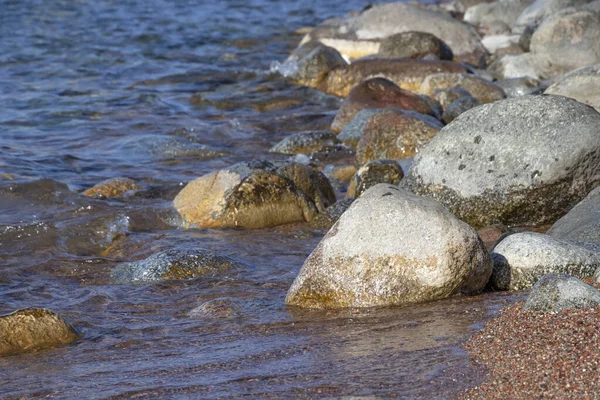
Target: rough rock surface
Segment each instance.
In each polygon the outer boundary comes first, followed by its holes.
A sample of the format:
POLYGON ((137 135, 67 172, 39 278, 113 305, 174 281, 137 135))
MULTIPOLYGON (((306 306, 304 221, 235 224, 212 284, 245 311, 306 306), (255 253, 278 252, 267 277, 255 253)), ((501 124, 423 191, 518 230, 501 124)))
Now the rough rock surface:
POLYGON ((365 191, 369 188, 379 183, 398 184, 404 175, 402 169, 396 161, 392 160, 375 160, 367 163, 360 168, 351 180, 346 193, 346 197, 351 198, 357 198, 365 191))
POLYGON ((436 90, 445 88, 456 87, 462 88, 468 91, 472 96, 477 98, 484 103, 488 103, 500 100, 506 97, 503 89, 488 80, 470 74, 458 73, 437 73, 431 75, 424 79, 419 89, 419 93, 429 95, 433 94, 436 90))
POLYGON ((548 230, 547 234, 558 239, 587 243, 600 243, 600 187, 597 187, 583 200, 574 207, 564 216, 560 219, 548 230))
POLYGON ((359 165, 363 165, 370 161, 381 159, 391 159, 396 160, 404 158, 411 158, 437 134, 443 126, 437 119, 411 111, 391 109, 384 109, 372 115, 364 126, 364 134, 357 144, 356 151, 356 158, 359 165))
POLYGON ((463 20, 474 25, 484 25, 492 23, 496 21, 501 21, 510 26, 514 24, 522 13, 532 2, 532 0, 499 0, 489 3, 481 3, 468 8, 465 13, 463 20))
POLYGON ((77 340, 80 336, 73 327, 60 316, 46 309, 34 308, 27 308, 0 317, 0 355, 14 354, 23 352, 43 349, 68 344, 77 340))
POLYGON ((432 55, 441 60, 453 60, 453 53, 449 46, 443 41, 434 35, 424 32, 404 32, 392 35, 382 40, 377 57, 380 58, 405 58, 420 59, 432 55))
POLYGON ((338 67, 330 72, 320 85, 315 87, 320 90, 333 95, 344 97, 348 95, 351 89, 364 80, 379 77, 385 78, 393 82, 401 88, 413 92, 417 92, 425 78, 432 74, 441 72, 460 73, 468 72, 468 68, 460 63, 448 61, 438 61, 403 59, 375 59, 373 60, 358 60, 347 66, 338 67))
POLYGON ((543 73, 544 78, 555 77, 578 68, 600 63, 600 11, 580 10, 571 10, 566 12, 557 13, 544 21, 533 34, 530 45, 531 51, 539 62, 550 64, 543 73))
POLYGON ((128 178, 112 178, 99 183, 81 193, 85 196, 90 197, 115 197, 120 196, 127 192, 127 191, 139 189, 138 185, 132 180, 128 178))
POLYGON ((572 243, 555 239, 547 235, 530 232, 524 232, 511 235, 502 240, 494 249, 493 255, 494 261, 493 272, 488 286, 496 290, 525 290, 531 288, 542 276, 555 273, 566 273, 581 278, 591 277, 600 265, 600 253, 594 252, 572 243))
POLYGON ((459 293, 472 293, 480 290, 488 280, 491 270, 492 262, 480 239, 472 228, 458 220, 436 201, 413 195, 390 184, 379 184, 367 190, 340 218, 308 258, 287 294, 286 304, 309 308, 339 308, 401 305, 444 298, 459 293))
POLYGON ((189 183, 174 199, 174 206, 188 225, 202 227, 233 227, 258 228, 274 226, 294 222, 310 221, 313 216, 335 202, 335 194, 327 178, 320 172, 298 163, 274 163, 263 161, 238 163, 228 168, 205 175, 189 183))
POLYGON ((355 149, 360 139, 364 136, 366 126, 372 117, 386 109, 365 109, 358 112, 355 116, 344 128, 337 136, 338 140, 349 146, 355 149))
POLYGON ((310 154, 334 149, 336 144, 340 143, 336 136, 330 132, 326 131, 309 131, 307 132, 301 132, 288 136, 273 146, 269 151, 274 153, 289 154, 310 154))
POLYGON ((600 291, 576 278, 566 274, 550 274, 544 276, 535 283, 524 305, 523 310, 539 312, 550 312, 555 313, 574 308, 588 308, 600 306, 600 291))
POLYGON ((362 82, 352 89, 349 94, 344 100, 340 109, 331 126, 331 131, 336 134, 342 131, 345 126, 349 123, 360 110, 369 109, 392 107, 400 109, 410 110, 429 115, 436 116, 435 112, 425 99, 411 92, 402 89, 392 82, 383 78, 374 78, 362 82))
POLYGON ((446 124, 450 123, 460 115, 470 109, 479 106, 483 104, 480 100, 474 97, 470 96, 466 96, 458 99, 453 102, 447 107, 442 116, 442 121, 446 124))
POLYGON ((233 270, 241 264, 228 257, 220 256, 208 251, 200 249, 171 249, 153 255, 145 259, 137 261, 123 263, 116 267, 112 274, 117 283, 139 283, 173 279, 186 279, 204 276, 215 276, 233 270))
POLYGON ((438 199, 460 218, 477 227, 500 223, 510 226, 517 225, 537 226, 554 222, 600 183, 600 114, 590 107, 566 97, 541 95, 517 97, 478 107, 464 113, 440 131, 416 157, 412 168, 401 184, 416 193, 438 199))
POLYGON ((596 64, 590 66, 581 68, 568 73, 560 77, 550 86, 543 92, 546 94, 560 95, 572 98, 578 101, 590 105, 600 112, 600 64, 596 64))

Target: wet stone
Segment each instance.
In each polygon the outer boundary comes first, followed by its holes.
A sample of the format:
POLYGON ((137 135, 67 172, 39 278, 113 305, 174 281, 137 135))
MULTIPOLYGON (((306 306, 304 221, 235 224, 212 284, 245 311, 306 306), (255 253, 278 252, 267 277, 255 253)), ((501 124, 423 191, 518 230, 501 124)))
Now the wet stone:
POLYGON ((324 131, 311 131, 307 132, 302 132, 291 135, 287 137, 272 147, 269 151, 274 153, 289 154, 310 154, 318 152, 322 152, 330 150, 340 143, 336 136, 330 132, 324 131))
POLYGON ((491 103, 505 98, 506 96, 502 88, 487 80, 474 75, 462 73, 435 73, 424 79, 419 89, 419 93, 429 95, 433 94, 436 90, 454 87, 462 88, 469 92, 474 97, 485 103, 491 103))
POLYGON ((347 63, 337 50, 318 42, 314 41, 303 44, 298 48, 281 64, 274 68, 282 75, 298 84, 313 87, 319 85, 325 78, 330 71, 341 66, 347 65, 347 63))
POLYGON ((453 60, 453 53, 449 46, 443 41, 431 33, 413 31, 411 32, 404 32, 389 36, 382 40, 378 54, 378 58, 403 58, 420 59, 432 55, 441 60, 453 60))
POLYGON ((205 302, 189 312, 189 316, 193 318, 214 319, 230 319, 237 318, 243 315, 243 309, 242 304, 238 299, 228 298, 218 298, 205 302))
POLYGON ((544 276, 536 282, 531 291, 522 310, 528 310, 538 312, 548 312, 555 313, 574 308, 590 308, 600 306, 600 291, 576 278, 566 274, 550 274, 544 276))
POLYGON ((94 197, 107 198, 121 196, 129 191, 134 191, 139 189, 139 187, 132 179, 126 178, 112 178, 99 183, 81 193, 88 197, 94 197))
POLYGON ((338 201, 326 208, 324 212, 317 215, 314 219, 310 221, 309 226, 315 229, 329 229, 337 222, 340 217, 350 206, 354 200, 353 198, 338 201))
POLYGON ((470 96, 466 96, 458 99, 453 102, 447 107, 442 116, 442 121, 447 124, 451 123, 455 119, 460 115, 466 111, 483 104, 481 101, 474 97, 470 96))
POLYGON ((346 195, 347 198, 357 198, 365 191, 369 188, 379 183, 398 184, 404 175, 402 169, 396 161, 392 160, 375 160, 369 162, 361 167, 356 173, 349 184, 346 195))
POLYGON ((12 354, 49 348, 68 344, 77 340, 80 336, 74 328, 60 316, 46 309, 36 308, 26 308, 0 317, 0 355, 12 354))

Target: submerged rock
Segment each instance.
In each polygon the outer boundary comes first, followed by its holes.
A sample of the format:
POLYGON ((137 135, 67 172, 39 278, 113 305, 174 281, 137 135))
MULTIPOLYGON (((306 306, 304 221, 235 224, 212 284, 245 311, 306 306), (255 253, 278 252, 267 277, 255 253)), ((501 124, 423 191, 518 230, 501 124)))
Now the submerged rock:
POLYGON ((60 316, 46 309, 36 308, 27 308, 0 317, 0 355, 12 354, 54 347, 71 343, 77 340, 80 336, 74 328, 60 316))
POLYGON ((357 143, 356 152, 356 158, 359 165, 363 165, 370 161, 381 159, 390 159, 395 160, 412 157, 436 135, 443 126, 437 119, 414 112, 394 109, 384 109, 372 115, 364 126, 363 135, 357 143))
POLYGON ((228 168, 205 175, 189 183, 174 199, 174 206, 188 225, 200 227, 233 227, 258 228, 274 226, 294 222, 310 221, 316 214, 335 202, 335 194, 327 178, 320 172, 298 163, 276 163, 255 161, 238 163, 228 168))
POLYGON ((586 284, 580 280, 567 274, 550 274, 544 276, 535 283, 524 305, 523 310, 542 312, 550 312, 555 313, 574 308, 590 308, 600 306, 600 291, 592 286, 586 284))
POLYGON ((410 110, 429 115, 436 116, 435 112, 425 99, 411 92, 402 89, 392 82, 383 78, 374 78, 362 82, 352 89, 349 94, 344 100, 341 107, 332 124, 331 131, 336 134, 342 131, 345 126, 349 123, 360 110, 367 109, 373 109, 391 107, 401 109, 410 110))
POLYGON ((600 112, 600 64, 597 64, 581 68, 570 72, 565 75, 560 77, 550 86, 543 92, 546 94, 560 95, 572 98, 578 101, 591 106, 600 112))
POLYGON ((241 264, 228 257, 220 256, 208 251, 200 249, 171 249, 153 255, 143 260, 123 263, 116 267, 112 275, 117 283, 140 283, 172 279, 187 279, 205 276, 216 276, 233 270, 241 264))
POLYGON ((269 151, 274 153, 289 154, 310 154, 318 152, 327 151, 333 149, 335 145, 340 143, 336 136, 330 132, 326 131, 310 131, 293 134, 285 138, 271 148, 269 151))
POLYGON ((397 33, 382 39, 377 58, 402 58, 421 59, 432 55, 441 60, 453 60, 453 54, 451 48, 443 41, 431 33, 416 31, 397 33))
POLYGON ((600 265, 600 254, 569 242, 558 240, 547 235, 530 232, 524 232, 511 235, 502 240, 494 249, 493 253, 494 263, 493 272, 489 283, 490 287, 496 290, 525 290, 531 288, 543 275, 558 273, 566 273, 581 278, 591 277, 600 265))
POLYGON ((600 114, 592 108, 563 96, 523 96, 485 105, 467 111, 441 130, 415 158, 413 166, 401 184, 418 194, 433 197, 448 207, 457 216, 477 228, 493 224, 537 226, 554 222, 600 183, 600 135, 598 129, 600 125, 600 114))
POLYGON ((346 197, 357 198, 367 189, 380 183, 386 183, 395 185, 398 184, 404 175, 401 167, 395 160, 375 160, 367 163, 358 170, 350 182, 347 190, 346 197))
POLYGON ((127 178, 112 178, 99 183, 81 193, 85 196, 90 197, 104 197, 104 198, 121 196, 127 192, 133 190, 138 190, 139 186, 131 179, 127 178))
POLYGON ((454 217, 438 203, 432 200, 413 195, 389 184, 379 184, 367 190, 339 219, 308 258, 287 294, 286 304, 309 308, 334 308, 402 305, 444 298, 459 293, 471 293, 480 290, 486 283, 491 272, 492 262, 480 239, 472 228, 454 217))
POLYGON ((218 298, 206 302, 189 312, 189 317, 209 319, 227 319, 236 318, 243 315, 242 303, 239 300, 230 298, 218 298))
POLYGON ((560 219, 548 230, 547 234, 555 238, 565 240, 587 243, 600 243, 600 187, 598 187, 590 192, 586 198, 576 205, 564 216, 560 219))
POLYGON ((484 103, 489 103, 506 98, 504 91, 497 85, 487 80, 474 75, 461 73, 437 73, 431 75, 424 79, 419 89, 419 93, 428 95, 432 95, 436 90, 454 87, 462 88, 466 90, 472 95, 484 103))

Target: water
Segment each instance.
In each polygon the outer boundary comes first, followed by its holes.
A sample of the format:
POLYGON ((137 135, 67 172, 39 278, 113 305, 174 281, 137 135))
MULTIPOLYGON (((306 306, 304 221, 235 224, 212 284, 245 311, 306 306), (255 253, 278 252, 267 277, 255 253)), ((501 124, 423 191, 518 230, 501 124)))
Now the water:
MULTIPOLYGON (((263 0, 198 2, 182 1, 0 0, 0 295, 0 314, 31 306, 46 307, 64 316, 85 335, 74 345, 28 354, 0 358, 0 398, 234 398, 238 397, 323 398, 347 395, 439 399, 481 381, 483 372, 475 370, 459 345, 504 305, 516 299, 511 295, 489 294, 471 298, 458 298, 405 308, 316 312, 286 308, 282 300, 303 262, 324 234, 301 224, 255 231, 180 229, 170 201, 187 181, 203 174, 245 160, 277 157, 266 151, 289 133, 329 127, 340 100, 307 88, 294 87, 270 72, 271 63, 283 60, 300 39, 293 31, 365 6, 366 1, 352 0, 305 3, 263 0), (205 249, 243 261, 246 268, 221 276, 137 285, 114 283, 110 273, 117 265, 176 247, 205 249), (131 177, 143 187, 136 195, 114 200, 87 199, 78 193, 108 177, 131 177), (233 313, 190 313, 212 299, 235 305, 233 313)), ((336 160, 313 160, 324 167, 336 160)))

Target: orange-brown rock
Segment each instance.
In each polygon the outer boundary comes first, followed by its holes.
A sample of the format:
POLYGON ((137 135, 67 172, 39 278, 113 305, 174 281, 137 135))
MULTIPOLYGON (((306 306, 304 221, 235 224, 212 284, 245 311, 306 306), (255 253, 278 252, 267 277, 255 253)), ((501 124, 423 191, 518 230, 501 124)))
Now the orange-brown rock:
POLYGON ((489 103, 503 99, 507 96, 501 87, 487 80, 471 74, 459 73, 435 73, 423 79, 422 84, 417 92, 426 95, 432 95, 436 90, 454 87, 462 88, 466 90, 474 97, 485 103, 489 103))
POLYGON ((317 88, 327 93, 342 97, 347 96, 352 89, 362 81, 378 77, 385 78, 393 82, 401 88, 413 92, 418 92, 424 79, 431 74, 443 72, 454 73, 468 73, 467 67, 459 63, 448 61, 440 61, 401 59, 373 59, 369 60, 359 60, 349 65, 341 66, 330 71, 323 81, 317 88))
POLYGON ((132 180, 128 178, 112 178, 99 183, 92 187, 86 190, 82 193, 84 196, 91 197, 115 197, 120 196, 127 192, 127 191, 139 189, 138 185, 132 180))
POLYGON ((342 131, 345 126, 349 123, 360 110, 391 107, 401 109, 412 110, 424 114, 436 116, 435 112, 426 100, 419 96, 411 92, 402 89, 392 82, 383 78, 374 78, 362 82, 352 89, 348 95, 344 100, 340 109, 331 126, 331 131, 336 134, 342 131))

